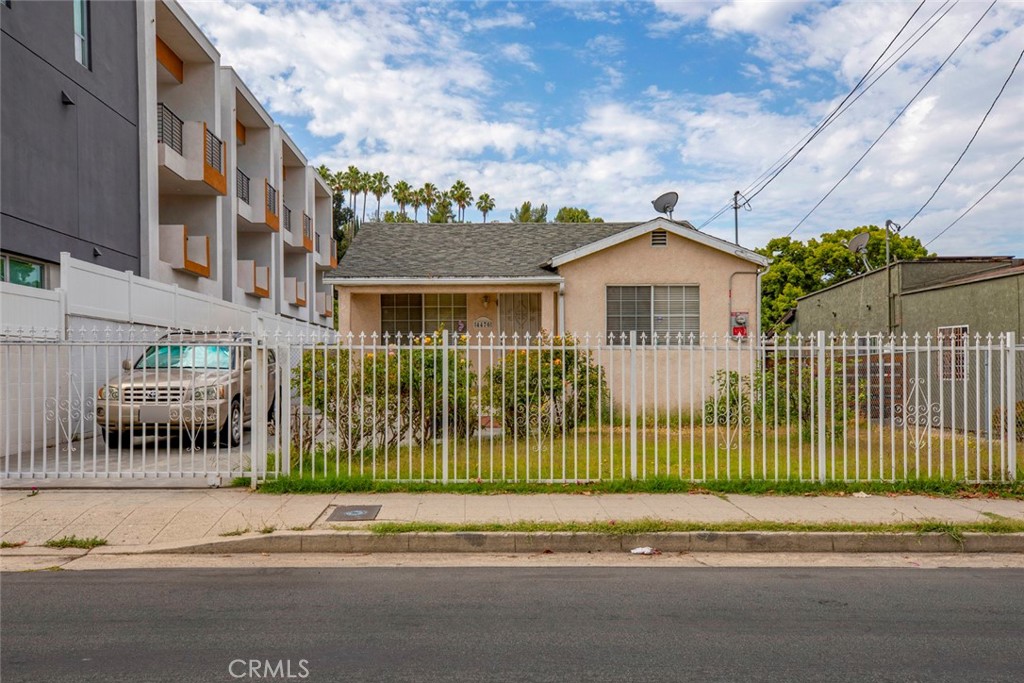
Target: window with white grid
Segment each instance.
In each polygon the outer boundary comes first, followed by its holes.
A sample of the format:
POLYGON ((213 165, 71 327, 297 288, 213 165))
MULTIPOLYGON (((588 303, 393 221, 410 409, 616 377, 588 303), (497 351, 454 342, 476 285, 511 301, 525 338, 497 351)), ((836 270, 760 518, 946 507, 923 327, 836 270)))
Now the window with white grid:
POLYGON ((942 379, 949 380, 964 379, 966 368, 966 347, 969 337, 969 328, 966 324, 957 326, 938 327, 939 345, 942 350, 941 357, 941 367, 942 379))
POLYGON ((631 286, 607 286, 606 291, 606 328, 613 343, 625 343, 629 332, 636 331, 638 343, 653 344, 653 335, 657 335, 659 343, 678 343, 680 333, 687 344, 691 333, 695 338, 700 332, 700 306, 699 285, 635 285, 631 286))

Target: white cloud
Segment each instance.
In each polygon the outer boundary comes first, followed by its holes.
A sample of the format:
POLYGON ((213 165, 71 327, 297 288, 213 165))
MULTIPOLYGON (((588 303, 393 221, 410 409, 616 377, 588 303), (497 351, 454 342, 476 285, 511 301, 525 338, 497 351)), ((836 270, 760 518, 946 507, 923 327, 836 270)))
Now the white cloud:
POLYGON ((532 71, 539 71, 540 69, 532 59, 532 51, 530 47, 520 43, 512 43, 501 46, 499 49, 500 54, 507 60, 520 65, 532 71))

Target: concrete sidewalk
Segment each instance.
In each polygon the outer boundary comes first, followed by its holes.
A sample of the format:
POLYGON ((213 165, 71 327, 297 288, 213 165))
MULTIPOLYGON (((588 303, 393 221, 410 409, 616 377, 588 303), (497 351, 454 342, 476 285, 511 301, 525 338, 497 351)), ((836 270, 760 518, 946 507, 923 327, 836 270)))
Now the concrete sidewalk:
POLYGON ((475 522, 577 522, 650 519, 707 523, 757 521, 820 523, 828 522, 885 523, 928 521, 963 523, 992 521, 995 516, 1024 520, 1024 500, 934 498, 922 496, 805 496, 797 497, 689 494, 511 494, 489 495, 407 494, 267 495, 243 489, 208 489, 204 490, 44 490, 35 495, 23 490, 0 491, 0 540, 38 547, 48 540, 68 536, 105 538, 112 549, 121 546, 141 547, 206 542, 247 532, 361 529, 367 522, 328 522, 327 518, 338 505, 381 505, 376 521, 470 523, 475 522))

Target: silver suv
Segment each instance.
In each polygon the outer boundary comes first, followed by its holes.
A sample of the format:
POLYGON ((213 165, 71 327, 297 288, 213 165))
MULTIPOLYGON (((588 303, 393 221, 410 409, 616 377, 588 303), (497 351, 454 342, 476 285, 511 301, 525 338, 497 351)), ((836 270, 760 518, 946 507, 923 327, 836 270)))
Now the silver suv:
MULTIPOLYGON (((176 333, 165 336, 147 348, 133 365, 128 359, 122 362, 123 371, 99 388, 96 403, 96 420, 110 447, 128 446, 135 437, 177 433, 191 444, 201 435, 210 434, 233 446, 240 444, 244 425, 252 418, 253 384, 251 338, 239 335, 209 335, 176 333)), ((276 389, 276 360, 272 351, 267 350, 266 405, 273 416, 276 389)))

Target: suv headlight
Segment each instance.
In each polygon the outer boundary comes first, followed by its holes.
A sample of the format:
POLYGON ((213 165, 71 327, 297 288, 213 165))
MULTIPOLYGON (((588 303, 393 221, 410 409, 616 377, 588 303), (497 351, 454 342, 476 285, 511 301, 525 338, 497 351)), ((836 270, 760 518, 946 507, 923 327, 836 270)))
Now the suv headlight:
POLYGON ((225 395, 225 387, 216 385, 210 385, 197 387, 193 389, 192 396, 192 401, 202 401, 223 399, 225 395))
POLYGON ((101 386, 98 391, 98 398, 101 400, 110 400, 114 401, 119 399, 119 387, 111 385, 101 386))

